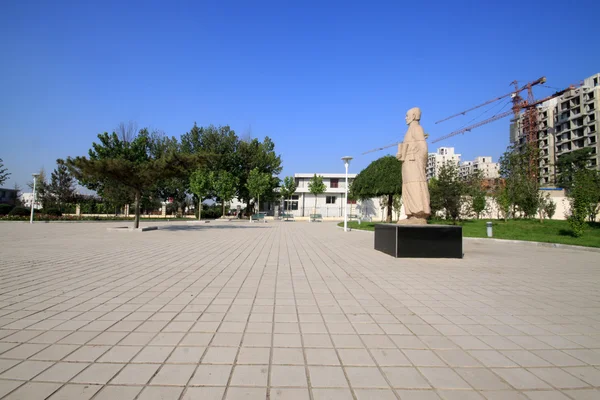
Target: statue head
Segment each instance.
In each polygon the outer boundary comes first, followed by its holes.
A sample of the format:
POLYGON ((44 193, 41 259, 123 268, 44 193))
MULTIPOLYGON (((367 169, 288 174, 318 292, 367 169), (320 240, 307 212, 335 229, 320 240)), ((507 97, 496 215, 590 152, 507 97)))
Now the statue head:
POLYGON ((408 126, 411 122, 415 121, 419 121, 421 118, 421 111, 418 107, 414 107, 407 111, 406 118, 405 116, 406 123, 408 126))

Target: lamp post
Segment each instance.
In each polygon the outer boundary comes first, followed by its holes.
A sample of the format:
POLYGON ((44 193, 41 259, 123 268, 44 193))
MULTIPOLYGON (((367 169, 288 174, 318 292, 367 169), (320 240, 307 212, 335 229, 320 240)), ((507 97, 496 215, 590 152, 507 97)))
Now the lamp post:
POLYGON ((352 159, 352 157, 350 156, 341 157, 344 162, 345 168, 345 198, 346 204, 344 204, 344 231, 346 232, 348 231, 347 224, 347 214, 348 192, 348 170, 349 164, 352 159))
POLYGON ((34 223, 33 222, 34 210, 34 206, 36 194, 36 185, 37 177, 41 174, 37 173, 34 173, 32 174, 33 178, 33 193, 31 205, 30 224, 34 223))

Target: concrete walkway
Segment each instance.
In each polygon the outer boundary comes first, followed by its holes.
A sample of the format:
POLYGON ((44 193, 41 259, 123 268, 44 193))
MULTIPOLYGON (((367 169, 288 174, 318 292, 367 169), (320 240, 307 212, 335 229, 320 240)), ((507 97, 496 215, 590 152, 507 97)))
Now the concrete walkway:
POLYGON ((494 242, 466 242, 464 260, 398 260, 373 250, 373 234, 362 232, 345 233, 332 223, 272 222, 265 224, 214 222, 195 226, 183 223, 165 225, 153 232, 108 232, 106 223, 42 224, 0 223, 0 399, 126 400, 131 399, 317 399, 600 399, 600 257, 598 253, 494 242))

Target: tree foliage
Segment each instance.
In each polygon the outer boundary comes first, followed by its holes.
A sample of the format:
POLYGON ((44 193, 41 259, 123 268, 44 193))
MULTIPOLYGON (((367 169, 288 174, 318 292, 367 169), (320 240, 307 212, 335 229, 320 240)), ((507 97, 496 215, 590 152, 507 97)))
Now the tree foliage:
POLYGON ((140 207, 142 196, 149 194, 158 182, 162 180, 183 175, 188 170, 204 160, 200 155, 186 156, 178 151, 163 140, 161 135, 151 135, 147 129, 143 129, 131 140, 122 140, 114 131, 111 135, 106 132, 98 135, 99 143, 94 142, 86 157, 67 158, 67 165, 72 173, 82 184, 90 189, 95 190, 104 198, 106 189, 133 196, 135 203, 135 227, 139 228, 140 207))
POLYGON ((483 186, 483 172, 480 170, 476 170, 466 177, 464 184, 466 193, 469 197, 470 201, 469 207, 472 213, 474 213, 477 219, 479 219, 482 212, 486 210, 487 205, 487 201, 486 197, 487 193, 483 186))
POLYGON ((216 172, 211 171, 210 179, 216 195, 221 201, 222 205, 222 215, 225 215, 225 203, 231 200, 235 196, 239 179, 232 173, 225 170, 221 170, 216 172))
POLYGON ((280 193, 283 198, 289 200, 288 203, 288 212, 290 207, 291 201, 291 197, 293 196, 297 189, 296 183, 294 177, 290 176, 288 176, 284 178, 282 186, 280 188, 280 193))
POLYGON ((576 150, 559 156, 556 166, 558 175, 556 185, 568 191, 571 189, 574 181, 575 174, 579 171, 587 169, 589 167, 593 149, 589 147, 576 150))
POLYGON ((257 203, 256 212, 260 211, 260 196, 268 192, 271 187, 272 183, 272 177, 267 173, 261 172, 258 168, 254 168, 250 173, 246 183, 246 187, 251 198, 257 199, 257 203))
POLYGON ((265 137, 262 143, 256 139, 252 139, 240 141, 238 149, 240 166, 239 178, 238 195, 249 206, 250 201, 253 197, 248 188, 248 182, 252 171, 256 169, 257 171, 269 175, 269 184, 268 188, 262 195, 265 200, 274 200, 276 196, 275 191, 279 184, 279 180, 276 176, 282 171, 282 164, 281 157, 275 153, 275 144, 269 137, 265 137))
POLYGON ((43 208, 47 208, 52 203, 52 199, 49 191, 49 187, 45 170, 46 169, 42 168, 40 170, 34 178, 36 184, 32 181, 27 183, 27 186, 32 189, 32 194, 35 186, 35 190, 33 202, 39 204, 43 208))
POLYGON ((441 166, 437 179, 431 179, 429 183, 430 199, 430 204, 433 216, 438 211, 445 211, 445 219, 451 219, 456 222, 459 219, 463 202, 463 196, 466 191, 464 182, 460 178, 458 165, 449 161, 441 166))
POLYGON ((386 222, 391 222, 392 218, 393 202, 394 195, 402 195, 402 163, 393 156, 385 156, 376 160, 371 163, 357 175, 352 184, 352 195, 357 198, 362 200, 374 197, 386 196, 387 210, 386 222))
POLYGON ((504 178, 508 197, 510 201, 514 216, 517 210, 521 212, 524 217, 534 217, 539 207, 539 190, 540 186, 537 177, 537 165, 533 160, 537 160, 537 154, 538 150, 532 146, 526 146, 522 151, 514 147, 508 149, 500 159, 500 176, 504 178))
POLYGON ((323 177, 315 173, 313 177, 309 180, 308 186, 309 192, 315 196, 315 203, 314 208, 316 213, 317 202, 317 199, 318 195, 324 193, 326 190, 326 186, 323 181, 323 177))
POLYGON ((66 204, 74 201, 76 192, 75 189, 75 179, 69 171, 67 166, 64 160, 58 158, 57 162, 57 166, 51 174, 51 179, 47 189, 54 203, 60 212, 62 212, 66 204))
POLYGON ((4 183, 8 178, 11 174, 12 173, 9 173, 7 168, 4 167, 4 164, 2 159, 0 157, 0 185, 4 184, 4 183))
POLYGON ((197 197, 198 201, 198 205, 197 210, 198 214, 198 218, 201 219, 202 211, 202 202, 209 196, 213 189, 211 179, 211 175, 210 171, 206 168, 201 168, 196 170, 191 174, 190 179, 190 189, 193 194, 197 197))
MULTIPOLYGON (((275 153, 275 145, 269 137, 265 137, 262 142, 257 139, 247 138, 242 141, 229 126, 216 127, 211 125, 207 127, 199 127, 195 124, 191 130, 182 136, 182 151, 191 154, 202 152, 206 153, 209 157, 206 164, 206 169, 215 173, 219 171, 226 171, 237 177, 236 193, 238 197, 247 204, 248 211, 252 197, 249 192, 247 183, 252 170, 257 169, 262 173, 268 174, 270 178, 269 188, 260 196, 267 199, 274 199, 274 191, 279 183, 279 179, 275 177, 281 172, 282 164, 280 156, 275 153)), ((214 191, 208 196, 215 197, 214 191)))

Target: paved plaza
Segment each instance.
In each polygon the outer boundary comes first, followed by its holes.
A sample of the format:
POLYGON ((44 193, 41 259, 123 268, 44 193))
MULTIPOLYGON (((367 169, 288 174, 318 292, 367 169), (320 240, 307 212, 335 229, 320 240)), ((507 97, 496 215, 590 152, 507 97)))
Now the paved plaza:
POLYGON ((267 223, 213 222, 199 226, 183 223, 161 224, 161 230, 143 233, 106 231, 113 223, 0 223, 0 399, 104 400, 322 399, 454 399, 459 400, 482 399, 600 399, 600 253, 520 244, 465 240, 464 260, 395 259, 373 250, 373 233, 355 231, 346 234, 333 223, 277 222, 267 223))

